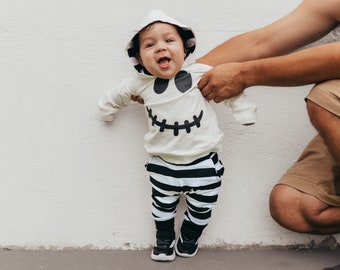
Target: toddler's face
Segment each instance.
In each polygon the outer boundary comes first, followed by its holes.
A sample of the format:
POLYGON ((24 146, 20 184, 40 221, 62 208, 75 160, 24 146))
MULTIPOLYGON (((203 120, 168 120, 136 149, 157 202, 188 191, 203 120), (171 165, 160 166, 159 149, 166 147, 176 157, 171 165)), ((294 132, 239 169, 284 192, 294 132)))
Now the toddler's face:
POLYGON ((156 77, 164 79, 171 79, 181 70, 185 57, 185 48, 181 37, 178 33, 176 27, 170 24, 160 22, 156 22, 151 26, 141 32, 139 36, 140 52, 140 62, 150 73, 156 77))

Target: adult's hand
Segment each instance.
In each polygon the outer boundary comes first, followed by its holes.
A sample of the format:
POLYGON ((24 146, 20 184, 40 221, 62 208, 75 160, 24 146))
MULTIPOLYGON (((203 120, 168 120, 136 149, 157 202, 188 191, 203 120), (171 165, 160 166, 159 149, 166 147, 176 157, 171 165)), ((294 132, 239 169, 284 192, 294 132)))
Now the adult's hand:
POLYGON ((213 100, 218 103, 226 99, 239 95, 247 87, 246 81, 247 77, 246 73, 247 73, 243 67, 244 63, 227 63, 216 66, 204 74, 198 84, 198 88, 201 90, 202 94, 205 98, 209 100, 213 100))

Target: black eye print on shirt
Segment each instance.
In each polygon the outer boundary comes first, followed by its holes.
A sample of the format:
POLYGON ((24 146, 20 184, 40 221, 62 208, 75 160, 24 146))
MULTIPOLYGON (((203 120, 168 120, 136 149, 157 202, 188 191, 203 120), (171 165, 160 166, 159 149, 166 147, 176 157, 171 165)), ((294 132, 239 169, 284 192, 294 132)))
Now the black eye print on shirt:
POLYGON ((191 74, 186 72, 187 71, 180 71, 175 77, 175 84, 178 90, 183 93, 187 91, 187 90, 191 88, 192 84, 192 79, 191 74))
POLYGON ((167 89, 169 82, 169 80, 167 79, 156 78, 155 82, 154 83, 154 92, 157 94, 161 94, 167 89))
MULTIPOLYGON (((192 85, 192 79, 191 74, 187 72, 182 70, 183 71, 178 72, 175 77, 175 84, 178 90, 183 93, 190 89, 192 85)), ((167 88, 169 83, 169 79, 164 79, 156 78, 155 82, 154 83, 154 92, 157 94, 162 94, 167 88)))

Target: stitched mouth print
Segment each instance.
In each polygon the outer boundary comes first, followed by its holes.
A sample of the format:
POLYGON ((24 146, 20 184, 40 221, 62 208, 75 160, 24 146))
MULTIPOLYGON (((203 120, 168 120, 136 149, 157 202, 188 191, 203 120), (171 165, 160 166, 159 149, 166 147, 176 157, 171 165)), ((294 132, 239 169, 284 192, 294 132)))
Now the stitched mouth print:
POLYGON ((185 129, 187 133, 191 133, 191 127, 195 126, 199 128, 201 124, 200 123, 203 116, 203 111, 202 109, 198 117, 195 115, 193 116, 193 120, 194 121, 190 122, 186 119, 183 124, 179 124, 177 121, 172 124, 166 124, 167 120, 165 119, 164 119, 160 122, 161 121, 157 121, 157 115, 153 115, 152 113, 152 109, 146 107, 148 113, 148 117, 152 120, 152 126, 156 125, 156 126, 160 127, 159 131, 162 132, 166 129, 168 129, 173 130, 174 134, 174 136, 178 136, 179 132, 179 130, 184 129, 185 129))
MULTIPOLYGON (((163 133, 165 129, 173 130, 174 136, 178 136, 180 129, 185 129, 187 133, 191 133, 191 127, 196 126, 198 129, 201 125, 201 120, 203 116, 203 112, 202 109, 198 117, 195 114, 193 117, 193 121, 185 120, 181 125, 177 121, 172 124, 167 124, 166 118, 161 121, 157 121, 157 115, 152 115, 152 108, 146 107, 148 113, 148 117, 152 120, 152 125, 155 125, 161 128, 158 130, 163 133)), ((174 79, 176 87, 180 92, 184 93, 190 89, 192 85, 192 79, 191 74, 181 69, 176 75, 174 79)), ((154 92, 157 94, 161 94, 165 92, 168 88, 169 80, 167 79, 163 79, 157 78, 154 83, 154 92)))

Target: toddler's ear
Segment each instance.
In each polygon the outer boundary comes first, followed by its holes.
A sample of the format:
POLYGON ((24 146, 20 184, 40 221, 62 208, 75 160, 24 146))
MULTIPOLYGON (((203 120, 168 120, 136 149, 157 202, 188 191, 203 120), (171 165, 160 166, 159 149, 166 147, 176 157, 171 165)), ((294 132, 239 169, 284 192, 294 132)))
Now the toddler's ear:
POLYGON ((137 59, 141 66, 142 64, 143 68, 144 66, 142 59, 139 54, 136 54, 135 57, 137 59))
POLYGON ((188 56, 190 52, 188 48, 187 47, 186 45, 184 48, 185 57, 184 55, 184 60, 185 60, 187 56, 188 56))

